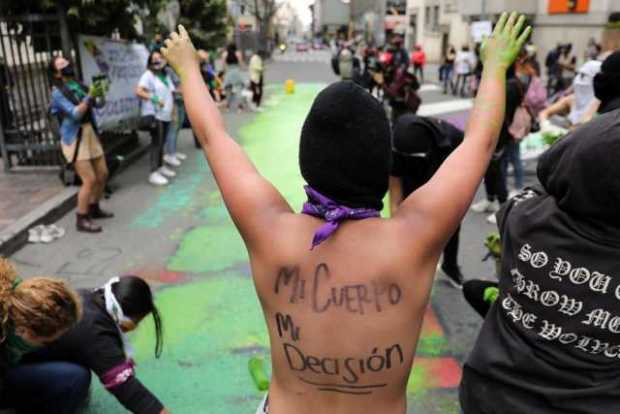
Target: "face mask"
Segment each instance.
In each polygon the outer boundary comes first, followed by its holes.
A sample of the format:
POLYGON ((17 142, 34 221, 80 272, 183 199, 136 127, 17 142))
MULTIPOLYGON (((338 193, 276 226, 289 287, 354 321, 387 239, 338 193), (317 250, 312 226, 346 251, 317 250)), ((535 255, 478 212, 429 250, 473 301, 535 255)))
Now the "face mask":
POLYGON ((152 64, 153 69, 157 70, 161 70, 166 66, 166 62, 164 61, 154 61, 152 64))
POLYGON ((15 366, 21 359, 24 355, 34 351, 39 347, 32 345, 16 334, 14 328, 12 328, 6 339, 6 345, 8 361, 10 366, 15 366))
POLYGON ((69 65, 61 69, 61 75, 64 77, 74 77, 75 75, 75 70, 72 65, 69 65))

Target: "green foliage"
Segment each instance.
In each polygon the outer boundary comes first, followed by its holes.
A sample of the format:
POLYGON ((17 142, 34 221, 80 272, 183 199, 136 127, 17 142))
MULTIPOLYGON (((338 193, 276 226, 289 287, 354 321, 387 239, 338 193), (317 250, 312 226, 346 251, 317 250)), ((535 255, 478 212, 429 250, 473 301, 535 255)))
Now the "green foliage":
POLYGON ((34 0, 30 1, 16 0, 0 1, 0 15, 11 16, 35 13, 55 14, 60 12, 66 15, 70 31, 74 33, 108 36, 117 28, 123 38, 132 39, 138 37, 134 27, 138 12, 142 8, 151 6, 155 3, 161 3, 161 0, 58 0, 34 0))
POLYGON ((197 49, 212 49, 224 44, 226 33, 226 24, 227 12, 225 0, 180 0, 181 14, 179 24, 183 24, 188 31, 197 49))

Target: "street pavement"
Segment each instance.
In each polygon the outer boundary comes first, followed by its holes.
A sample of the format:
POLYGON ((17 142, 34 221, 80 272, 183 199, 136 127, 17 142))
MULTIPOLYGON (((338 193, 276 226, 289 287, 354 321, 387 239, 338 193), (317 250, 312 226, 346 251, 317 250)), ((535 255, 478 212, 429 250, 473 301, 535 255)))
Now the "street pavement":
MULTIPOLYGON (((87 235, 74 232, 74 211, 58 222, 68 230, 65 237, 49 245, 29 245, 12 256, 23 276, 53 275, 65 278, 78 288, 100 287, 110 277, 123 274, 136 274, 148 279, 157 290, 157 303, 163 315, 166 337, 165 352, 159 361, 153 357, 154 342, 152 324, 148 319, 132 337, 137 349, 138 377, 175 413, 237 414, 254 412, 262 396, 254 387, 247 368, 249 357, 258 355, 268 359, 268 339, 250 276, 250 271, 243 245, 225 209, 211 173, 202 153, 195 149, 190 130, 183 130, 178 149, 190 156, 168 188, 155 188, 147 184, 148 160, 146 156, 114 180, 116 191, 105 207, 115 212, 116 218, 103 222, 104 232, 99 235, 87 235)), ((268 66, 265 111, 259 114, 225 114, 226 123, 233 136, 242 144, 261 172, 276 185, 293 206, 300 208, 304 198, 297 163, 297 148, 300 129, 313 98, 324 86, 335 79, 326 60, 297 62, 291 58, 277 59, 268 66), (295 95, 285 95, 283 82, 288 79, 296 80, 295 95)), ((474 342, 482 321, 465 303, 461 292, 437 277, 408 390, 409 413, 450 414, 459 412, 457 389, 463 363, 474 342)), ((481 259, 486 255, 483 240, 494 227, 486 223, 484 215, 468 214, 462 225, 460 263, 467 278, 494 279, 494 265, 481 259)), ((423 101, 422 112, 444 117, 454 123, 464 125, 470 103, 444 95, 436 85, 426 84, 421 94, 423 101)), ((88 414, 122 412, 120 407, 95 380, 88 414)))

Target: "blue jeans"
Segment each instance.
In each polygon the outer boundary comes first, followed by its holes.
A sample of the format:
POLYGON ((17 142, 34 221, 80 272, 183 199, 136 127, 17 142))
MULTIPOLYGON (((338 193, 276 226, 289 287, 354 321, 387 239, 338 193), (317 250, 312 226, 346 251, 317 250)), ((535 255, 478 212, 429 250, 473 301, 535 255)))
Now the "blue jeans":
POLYGON ((450 65, 446 64, 443 68, 443 73, 442 77, 443 85, 443 91, 444 93, 448 93, 448 87, 452 88, 452 81, 454 65, 450 65))
POLYGON ((177 101, 176 105, 177 109, 177 119, 175 123, 171 123, 168 129, 167 134, 165 140, 165 154, 170 155, 174 155, 177 151, 177 143, 179 131, 182 129, 186 116, 186 111, 183 103, 177 101))
POLYGON ((505 152, 503 156, 502 163, 503 174, 507 177, 508 168, 509 164, 512 164, 514 170, 515 188, 520 191, 524 185, 524 178, 523 165, 520 152, 520 142, 511 139, 505 146, 505 152))
POLYGON ((40 363, 22 364, 8 370, 5 380, 5 387, 0 406, 4 408, 13 408, 19 413, 56 414, 75 414, 87 398, 90 386, 91 376, 90 371, 86 368, 76 364, 65 362, 44 362, 40 363))

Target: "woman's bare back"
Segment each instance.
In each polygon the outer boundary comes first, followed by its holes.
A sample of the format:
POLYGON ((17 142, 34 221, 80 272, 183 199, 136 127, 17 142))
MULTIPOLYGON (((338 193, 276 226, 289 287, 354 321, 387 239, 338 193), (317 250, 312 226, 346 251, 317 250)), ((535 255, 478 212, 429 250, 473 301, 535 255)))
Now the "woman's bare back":
POLYGON ((306 216, 291 215, 285 221, 286 235, 273 244, 272 258, 255 260, 254 270, 256 285, 269 329, 273 367, 273 377, 270 393, 270 413, 356 413, 363 412, 404 413, 406 405, 405 393, 432 278, 434 263, 419 264, 403 259, 412 255, 397 251, 400 243, 391 234, 389 220, 372 219, 344 224, 329 240, 313 250, 309 250, 312 235, 320 221, 306 216))

